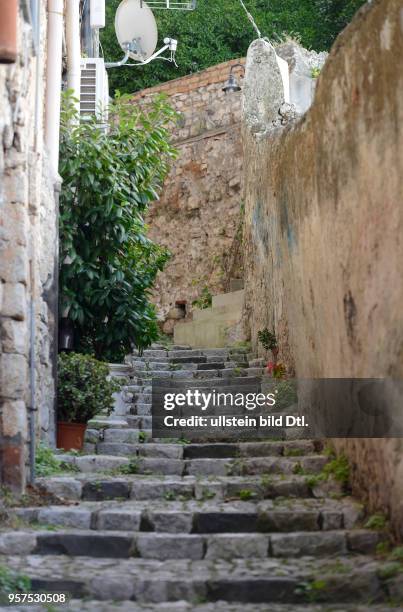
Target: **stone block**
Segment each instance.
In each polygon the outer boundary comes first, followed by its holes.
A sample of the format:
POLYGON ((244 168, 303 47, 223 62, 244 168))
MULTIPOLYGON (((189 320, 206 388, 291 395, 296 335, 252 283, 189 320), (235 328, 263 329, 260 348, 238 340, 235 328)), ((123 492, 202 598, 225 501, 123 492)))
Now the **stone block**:
POLYGON ((39 487, 43 488, 48 492, 60 498, 71 500, 80 500, 82 492, 82 482, 77 479, 70 477, 52 477, 50 478, 39 478, 35 481, 39 487))
POLYGON ((129 464, 129 459, 124 457, 107 456, 97 455, 85 455, 75 457, 75 464, 81 472, 86 472, 90 473, 97 472, 103 472, 113 470, 129 464))
POLYGON ((295 533, 273 534, 270 536, 271 544, 271 553, 273 556, 284 557, 327 555, 342 555, 347 553, 346 544, 344 532, 309 532, 307 533, 295 533))
POLYGON ((179 460, 171 459, 168 461, 163 458, 142 458, 139 468, 139 473, 151 473, 165 475, 174 475, 181 476, 184 469, 184 465, 183 461, 179 460))
POLYGON ((6 398, 17 399, 26 395, 28 387, 28 363, 25 356, 11 353, 3 353, 0 358, 0 386, 2 396, 6 398))
POLYGON ((2 350, 7 353, 15 353, 25 355, 27 355, 28 349, 28 331, 25 322, 16 320, 11 319, 3 319, 1 323, 1 336, 2 350))
POLYGON ((101 530, 124 531, 139 531, 140 528, 142 512, 130 509, 112 509, 101 510, 98 514, 97 519, 97 528, 101 530))
POLYGON ((104 433, 104 443, 119 443, 134 444, 138 443, 138 438, 139 432, 135 429, 107 429, 104 433))
POLYGON ((228 471, 228 464, 227 460, 223 459, 195 459, 185 461, 186 467, 186 474, 194 476, 225 476, 228 471))
POLYGON ((137 537, 136 545, 139 555, 144 558, 163 560, 174 559, 180 559, 201 560, 204 555, 204 544, 202 536, 192 535, 184 535, 176 534, 172 535, 162 534, 154 534, 142 534, 137 537))
POLYGON ((27 312, 26 293, 26 288, 24 284, 20 283, 5 283, 3 286, 3 293, 2 316, 12 317, 14 319, 22 321, 25 320, 27 312))
POLYGON ((54 506, 55 507, 41 508, 38 513, 38 522, 43 524, 56 525, 62 527, 68 527, 82 529, 90 529, 91 523, 91 511, 86 509, 62 506, 58 507, 54 506))
POLYGON ((265 558, 268 556, 269 544, 269 537, 261 534, 249 534, 233 533, 231 534, 220 534, 209 536, 207 540, 207 546, 206 559, 225 559, 229 561, 236 558, 265 558))
POLYGON ((94 558, 104 557, 111 558, 126 558, 130 557, 134 549, 134 543, 133 536, 126 534, 112 534, 98 533, 93 531, 85 532, 75 532, 43 533, 39 533, 37 537, 37 545, 36 554, 51 555, 68 555, 69 557, 80 556, 88 556, 94 558))
POLYGON ((127 480, 115 478, 112 480, 91 480, 84 483, 82 490, 82 499, 89 501, 99 501, 115 499, 128 499, 130 490, 130 485, 127 480))
POLYGON ((138 449, 139 456, 146 457, 173 459, 179 460, 183 458, 183 451, 184 453, 183 445, 179 444, 159 444, 154 443, 150 444, 139 444, 138 449))
POLYGON ((147 516, 148 521, 156 532, 177 533, 190 533, 192 530, 192 526, 193 516, 192 512, 178 511, 171 511, 167 510, 164 512, 149 512, 147 516))
POLYGON ((0 279, 8 283, 20 283, 27 284, 28 280, 28 253, 26 247, 16 244, 6 243, 5 247, 0 250, 0 279))
POLYGON ((21 400, 7 400, 2 405, 2 427, 3 435, 11 438, 20 434, 23 440, 27 439, 28 417, 25 402, 21 400))
POLYGON ((387 535, 381 532, 365 530, 363 529, 356 529, 358 530, 351 531, 347 533, 347 541, 348 549, 355 553, 364 554, 370 554, 374 553, 379 542, 387 540, 387 535))
POLYGON ((27 555, 32 554, 35 548, 37 538, 35 533, 21 531, 23 532, 1 533, 0 536, 0 554, 11 555, 27 555))

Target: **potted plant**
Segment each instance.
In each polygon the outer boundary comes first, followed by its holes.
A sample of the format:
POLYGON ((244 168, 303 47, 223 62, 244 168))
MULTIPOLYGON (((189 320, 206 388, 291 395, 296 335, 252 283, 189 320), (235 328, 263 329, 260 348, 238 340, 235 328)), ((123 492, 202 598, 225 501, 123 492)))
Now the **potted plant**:
POLYGON ((61 353, 58 360, 58 411, 57 434, 57 447, 66 450, 82 450, 87 422, 97 414, 102 413, 109 416, 113 409, 114 403, 113 394, 120 389, 120 384, 115 380, 110 378, 108 364, 99 361, 87 355, 75 353, 61 353))

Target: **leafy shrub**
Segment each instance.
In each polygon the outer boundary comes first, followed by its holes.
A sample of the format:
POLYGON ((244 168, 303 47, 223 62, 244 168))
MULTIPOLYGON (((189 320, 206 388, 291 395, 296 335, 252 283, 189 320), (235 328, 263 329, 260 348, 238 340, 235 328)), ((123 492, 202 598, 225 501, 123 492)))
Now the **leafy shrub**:
POLYGON ((282 380, 276 385, 276 389, 278 392, 276 396, 276 408, 279 409, 286 408, 298 402, 298 397, 296 385, 296 380, 282 380))
POLYGON ((109 109, 110 123, 107 132, 95 119, 79 122, 71 96, 66 94, 62 118, 60 156, 60 173, 64 181, 60 199, 60 312, 67 312, 75 327, 75 349, 103 360, 118 361, 135 346, 141 349, 158 339, 159 334, 155 309, 149 300, 149 295, 158 272, 162 270, 170 253, 147 238, 147 227, 144 220, 148 204, 157 199, 172 159, 177 155, 170 143, 169 123, 177 116, 161 97, 157 97, 143 112, 126 97, 118 97, 109 109))
POLYGON ((204 287, 199 297, 192 302, 192 306, 194 306, 200 309, 206 309, 211 307, 212 303, 212 295, 208 287, 204 287))
POLYGON ((272 350, 277 348, 277 340, 274 331, 272 332, 269 331, 267 327, 262 330, 258 331, 258 339, 259 341, 262 345, 265 350, 272 350))
POLYGON ((36 453, 35 470, 38 477, 50 476, 59 472, 62 467, 61 462, 53 452, 53 450, 41 443, 36 447, 36 453))
POLYGON ((114 405, 113 394, 120 389, 120 384, 114 379, 108 380, 109 369, 107 364, 98 361, 90 356, 74 353, 62 353, 59 357, 58 363, 59 367, 58 382, 58 421, 86 423, 97 414, 101 412, 110 415, 114 405))

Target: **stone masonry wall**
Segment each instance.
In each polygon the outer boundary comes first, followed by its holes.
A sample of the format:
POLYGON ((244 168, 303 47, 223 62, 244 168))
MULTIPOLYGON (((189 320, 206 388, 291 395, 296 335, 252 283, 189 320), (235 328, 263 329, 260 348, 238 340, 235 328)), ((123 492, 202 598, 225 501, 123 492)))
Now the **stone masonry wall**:
POLYGON ((54 179, 50 177, 43 142, 43 119, 40 111, 38 126, 35 121, 36 71, 40 70, 39 87, 39 109, 43 109, 43 102, 46 42, 46 0, 41 3, 41 47, 37 58, 34 51, 31 25, 21 12, 18 19, 19 55, 16 63, 10 66, 0 65, 0 482, 19 490, 24 489, 28 471, 29 456, 28 449, 31 400, 30 351, 34 344, 35 365, 36 403, 35 423, 37 436, 46 437, 52 443, 55 434, 54 419, 54 352, 56 348, 54 340, 56 301, 57 237, 56 206, 54 190, 54 179), (31 313, 35 319, 31 326, 31 313))
MULTIPOLYGON (((403 240, 402 176, 403 169, 403 8, 401 0, 375 0, 366 5, 338 38, 319 78, 313 105, 303 117, 293 121, 279 121, 279 107, 283 102, 272 51, 261 43, 254 43, 248 53, 244 108, 245 112, 244 146, 245 158, 245 255, 246 321, 254 346, 258 348, 257 331, 267 327, 275 329, 280 348, 279 358, 300 378, 377 377, 403 378, 403 240), (260 100, 256 99, 253 84, 266 82, 260 100), (262 130, 256 116, 266 124, 262 130)), ((354 489, 368 498, 369 506, 390 514, 396 537, 403 539, 403 440, 362 439, 337 441, 335 446, 347 453, 351 463, 354 489)))
MULTIPOLYGON (((137 103, 146 103, 157 91, 166 93, 172 106, 179 112, 179 119, 172 138, 179 152, 179 156, 166 180, 161 198, 151 206, 148 217, 151 238, 171 251, 172 257, 163 272, 159 274, 153 296, 161 319, 165 320, 164 331, 172 334, 175 318, 185 314, 174 307, 177 302, 186 303, 187 314, 191 313, 191 304, 206 286, 212 294, 228 290, 230 277, 242 277, 240 235, 242 192, 242 154, 240 129, 241 103, 240 93, 225 94, 221 89, 227 79, 231 65, 244 60, 234 60, 136 94, 132 99, 137 103)), ((243 70, 237 67, 235 74, 240 77, 243 70)))

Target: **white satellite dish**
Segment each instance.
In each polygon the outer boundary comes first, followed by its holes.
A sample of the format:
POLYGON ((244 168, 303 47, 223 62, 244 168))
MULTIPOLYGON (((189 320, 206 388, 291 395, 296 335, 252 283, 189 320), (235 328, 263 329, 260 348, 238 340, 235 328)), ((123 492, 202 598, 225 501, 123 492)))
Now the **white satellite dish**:
POLYGON ((118 41, 125 53, 129 50, 129 57, 138 62, 143 62, 151 57, 154 53, 157 46, 158 38, 158 32, 156 22, 153 14, 151 10, 143 0, 123 0, 118 7, 115 18, 115 30, 118 41), (129 49, 128 45, 133 45, 129 49))

